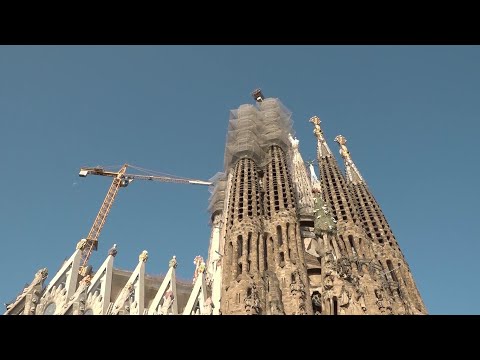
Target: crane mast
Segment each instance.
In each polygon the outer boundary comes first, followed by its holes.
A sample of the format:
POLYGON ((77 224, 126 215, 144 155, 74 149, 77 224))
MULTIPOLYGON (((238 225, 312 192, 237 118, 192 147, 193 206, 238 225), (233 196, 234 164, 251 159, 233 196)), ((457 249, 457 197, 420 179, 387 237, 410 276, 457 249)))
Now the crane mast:
MULTIPOLYGON (((104 200, 97 215, 86 239, 86 242, 82 250, 80 272, 85 273, 87 264, 92 252, 97 250, 98 244, 98 238, 107 218, 109 212, 112 206, 119 189, 124 184, 123 177, 128 165, 125 163, 115 176, 104 200)), ((79 176, 87 176, 82 174, 82 170, 79 176)))
POLYGON ((206 181, 153 175, 127 174, 126 171, 129 164, 124 164, 118 172, 105 171, 102 167, 82 168, 80 170, 79 176, 84 177, 88 175, 97 175, 114 177, 112 183, 89 232, 88 236, 79 243, 82 251, 80 270, 79 271, 81 275, 87 275, 88 269, 87 265, 92 252, 98 248, 98 239, 117 194, 120 187, 125 187, 135 179, 140 180, 146 180, 189 184, 206 185, 210 185, 213 183, 206 181))

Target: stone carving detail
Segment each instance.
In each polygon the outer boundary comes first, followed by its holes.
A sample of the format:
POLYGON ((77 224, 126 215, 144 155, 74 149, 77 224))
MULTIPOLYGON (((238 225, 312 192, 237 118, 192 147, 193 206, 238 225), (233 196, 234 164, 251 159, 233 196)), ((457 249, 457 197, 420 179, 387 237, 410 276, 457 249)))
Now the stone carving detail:
POLYGON ((99 291, 96 291, 93 293, 88 294, 87 298, 85 302, 85 312, 89 310, 91 310, 94 316, 95 315, 103 315, 103 300, 101 295, 99 291))
POLYGON ((293 281, 290 285, 291 292, 293 296, 297 299, 299 305, 299 309, 297 313, 299 315, 305 315, 307 314, 306 309, 306 305, 305 303, 306 299, 305 286, 298 270, 296 270, 292 272, 292 277, 293 281))
POLYGON ((193 262, 196 266, 192 283, 195 284, 196 281, 198 276, 205 271, 206 267, 203 257, 198 255, 199 256, 196 256, 193 262))
POLYGON ((252 315, 261 313, 260 312, 260 302, 257 288, 255 283, 251 283, 251 291, 250 295, 247 296, 244 301, 245 303, 245 309, 247 313, 252 315))
POLYGON ((317 292, 315 292, 312 297, 312 308, 313 306, 314 315, 320 315, 322 310, 323 305, 322 303, 323 301, 321 293, 317 292))
POLYGON ((314 116, 310 118, 309 122, 313 123, 314 125, 314 131, 313 131, 316 137, 318 138, 322 137, 323 139, 323 134, 321 129, 320 126, 321 121, 319 117, 318 116, 314 116))
POLYGON ((341 135, 339 135, 335 138, 335 142, 336 142, 339 144, 340 148, 339 152, 344 159, 350 159, 350 154, 345 144, 346 144, 346 138, 341 135))
POLYGON ((351 263, 349 259, 345 257, 341 257, 337 262, 337 272, 341 278, 347 279, 347 280, 351 279, 352 273, 352 268, 351 263))
POLYGON ((169 314, 169 310, 171 307, 173 303, 174 299, 174 295, 170 285, 170 287, 169 290, 165 292, 165 293, 163 297, 164 298, 162 306, 159 309, 158 315, 167 315, 169 314))
POLYGON ((43 294, 35 311, 35 315, 43 315, 44 311, 45 311, 46 307, 52 303, 54 303, 56 308, 59 309, 67 300, 66 295, 67 297, 67 291, 62 283, 58 287, 54 286, 47 292, 43 294))
POLYGON ((177 262, 175 254, 169 262, 169 268, 173 268, 171 267, 176 268, 177 266, 177 262))
POLYGON ((267 289, 269 289, 267 296, 267 305, 268 313, 272 315, 285 315, 283 304, 281 300, 282 298, 282 293, 280 287, 279 282, 275 274, 270 271, 265 271, 265 282, 267 285, 267 289))
POLYGON ((118 251, 117 250, 116 248, 117 246, 115 243, 112 248, 108 251, 108 255, 110 255, 114 257, 116 256, 118 251))
MULTIPOLYGON (((12 309, 28 294, 38 285, 42 283, 48 277, 48 272, 47 268, 42 268, 37 271, 31 283, 27 286, 21 292, 12 303, 5 306, 7 310, 5 314, 7 314, 12 309)), ((34 293, 32 297, 32 307, 28 310, 32 313, 35 312, 36 304, 40 298, 38 298, 39 294, 37 290, 37 294, 34 293)))
MULTIPOLYGON (((118 313, 124 305, 125 303, 130 297, 135 290, 135 288, 133 284, 129 282, 128 282, 123 289, 115 302, 117 304, 113 307, 112 312, 113 315, 119 314, 118 313)), ((124 307, 126 311, 129 313, 130 309, 128 305, 124 307)))
POLYGON ((78 250, 82 250, 82 251, 84 250, 87 243, 87 240, 83 238, 84 239, 82 239, 77 243, 76 248, 78 250))
POLYGON ((142 262, 146 262, 148 259, 148 252, 147 250, 143 250, 141 254, 139 256, 139 262, 142 261, 142 262))
MULTIPOLYGON (((62 304, 59 308, 57 305, 57 311, 56 309, 55 315, 64 315, 76 301, 80 299, 81 295, 87 290, 89 285, 90 285, 92 279, 91 275, 87 275, 80 281, 78 289, 75 292, 69 299, 65 299, 66 301, 62 303, 62 304)), ((79 309, 83 312, 84 309, 85 300, 83 296, 81 307, 83 309, 79 309)))
POLYGON ((211 297, 208 297, 205 301, 203 307, 202 315, 212 315, 213 313, 214 305, 212 300, 211 297))

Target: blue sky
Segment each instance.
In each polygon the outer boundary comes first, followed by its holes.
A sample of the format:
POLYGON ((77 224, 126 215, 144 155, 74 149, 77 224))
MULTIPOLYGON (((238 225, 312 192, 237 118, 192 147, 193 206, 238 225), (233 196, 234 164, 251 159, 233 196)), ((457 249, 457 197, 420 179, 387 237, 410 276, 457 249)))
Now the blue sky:
MULTIPOLYGON (((480 288, 478 264, 480 249, 478 231, 479 176, 476 141, 480 130, 480 46, 0 46, 0 149, 2 164, 0 213, 3 249, 0 253, 0 303, 12 301, 40 267, 48 267, 51 278, 73 251, 79 239, 86 236, 110 184, 110 178, 95 176, 78 178, 80 166, 132 164, 157 171, 191 178, 208 179, 223 168, 223 159, 229 111, 245 103, 253 103, 250 92, 259 86, 266 97, 277 97, 293 114, 294 126, 304 160, 315 158, 315 139, 308 118, 319 115, 327 141, 339 160, 337 144, 333 140, 337 134, 345 135, 353 159, 383 210, 406 258, 430 314, 480 314, 480 288)), ((120 191, 101 235, 99 249, 90 260, 95 268, 100 266, 113 242, 119 245, 114 267, 133 270, 143 249, 150 251, 147 274, 165 274, 171 255, 177 255, 179 277, 191 280, 195 255, 207 256, 209 236, 208 187, 138 181, 120 191)))

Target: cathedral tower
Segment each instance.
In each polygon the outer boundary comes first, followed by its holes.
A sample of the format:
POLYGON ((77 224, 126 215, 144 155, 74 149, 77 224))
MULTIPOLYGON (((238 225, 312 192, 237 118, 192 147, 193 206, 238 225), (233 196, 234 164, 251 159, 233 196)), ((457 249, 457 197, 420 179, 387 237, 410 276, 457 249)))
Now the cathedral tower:
POLYGON ((360 217, 359 219, 366 233, 368 238, 372 243, 379 262, 383 269, 385 269, 388 283, 388 291, 392 293, 397 301, 404 304, 406 313, 426 313, 426 309, 415 283, 412 274, 388 223, 379 205, 370 191, 367 185, 353 161, 349 151, 346 146, 347 139, 340 134, 334 139, 340 145, 340 153, 345 163, 346 179, 348 188, 355 198, 360 217))
POLYGON ((222 258, 222 291, 221 308, 223 314, 312 314, 305 263, 304 250, 297 214, 297 206, 292 179, 288 165, 287 157, 290 147, 288 136, 291 130, 291 115, 277 99, 264 99, 256 96, 257 106, 243 104, 238 110, 232 111, 229 127, 225 157, 225 167, 227 175, 231 180, 225 227, 224 251, 222 258))

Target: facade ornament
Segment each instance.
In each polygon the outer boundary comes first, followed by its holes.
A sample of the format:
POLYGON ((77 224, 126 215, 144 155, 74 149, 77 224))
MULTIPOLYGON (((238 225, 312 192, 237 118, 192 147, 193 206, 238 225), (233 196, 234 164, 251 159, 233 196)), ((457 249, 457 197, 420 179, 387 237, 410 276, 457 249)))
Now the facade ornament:
POLYGON ((82 251, 84 250, 87 243, 87 240, 84 238, 82 239, 77 243, 76 248, 78 250, 82 250, 82 251))
POLYGON ((206 265, 202 256, 198 255, 199 256, 196 256, 193 262, 196 266, 194 273, 193 283, 195 283, 196 280, 199 274, 203 273, 205 271, 206 265))
POLYGON ((352 159, 351 158, 351 157, 347 147, 345 145, 347 141, 345 137, 341 135, 337 135, 339 136, 336 136, 334 141, 338 143, 340 147, 339 154, 346 160, 352 159))
POLYGON ((346 257, 341 257, 337 262, 337 271, 341 278, 347 279, 347 280, 351 278, 352 274, 352 268, 350 260, 346 257))
POLYGON ((205 301, 203 306, 203 310, 202 314, 205 315, 212 315, 213 313, 214 305, 212 300, 211 297, 208 297, 205 301))
POLYGON ((171 267, 176 268, 177 266, 177 262, 175 254, 169 262, 169 268, 173 268, 171 267))
POLYGON ((159 310, 159 313, 162 315, 167 315, 170 308, 173 303, 174 299, 174 295, 171 287, 171 285, 169 289, 164 295, 164 300, 162 305, 159 310))
MULTIPOLYGON (((40 268, 35 274, 33 281, 27 286, 21 292, 12 303, 6 304, 6 310, 7 310, 6 314, 13 308, 36 286, 42 283, 48 276, 48 272, 47 268, 40 268)), ((32 297, 33 309, 34 310, 30 312, 35 312, 35 305, 38 300, 39 293, 35 289, 32 297)))
POLYGON ((319 117, 318 116, 314 116, 310 118, 309 122, 313 123, 314 125, 314 133, 317 138, 317 139, 323 135, 320 126, 321 121, 319 117))
POLYGON ((113 247, 108 251, 108 255, 110 255, 114 257, 117 255, 117 247, 116 249, 117 245, 115 244, 113 244, 113 247))
POLYGON ((257 288, 255 283, 251 282, 251 293, 244 299, 245 305, 245 309, 247 313, 248 314, 255 315, 260 313, 260 302, 257 288))
POLYGON ((350 292, 346 289, 345 284, 343 284, 340 293, 339 306, 342 307, 346 308, 349 306, 350 302, 351 296, 350 292))
POLYGON ((293 149, 298 149, 299 145, 299 140, 296 138, 292 137, 292 136, 289 132, 288 137, 290 142, 293 149))
POLYGON ((142 262, 146 262, 148 259, 148 252, 147 250, 143 250, 141 254, 139 256, 139 262, 142 261, 142 262))

